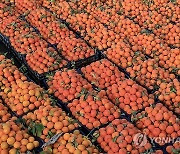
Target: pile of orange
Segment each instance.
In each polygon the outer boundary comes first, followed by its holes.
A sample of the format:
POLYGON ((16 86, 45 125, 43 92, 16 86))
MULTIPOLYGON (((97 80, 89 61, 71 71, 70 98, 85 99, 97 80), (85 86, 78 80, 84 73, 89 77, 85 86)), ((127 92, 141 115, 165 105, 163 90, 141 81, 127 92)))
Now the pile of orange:
MULTIPOLYGON (((160 103, 159 103, 154 106, 144 108, 146 110, 140 113, 139 113, 133 117, 133 120, 137 122, 136 123, 139 129, 140 129, 151 138, 155 137, 164 138, 162 137, 166 138, 177 139, 180 134, 180 128, 179 126, 180 122, 178 118, 174 115, 173 115, 172 111, 169 111, 165 106, 160 103)), ((163 139, 163 142, 158 144, 166 144, 166 143, 163 139)))
POLYGON ((117 153, 122 154, 133 153, 131 154, 148 153, 160 154, 165 153, 171 154, 180 152, 179 138, 180 134, 180 120, 178 115, 180 111, 180 34, 179 11, 180 1, 175 0, 72 0, 0 0, 0 37, 6 46, 8 44, 8 55, 0 56, 0 154, 8 153, 12 154, 23 153, 38 153, 37 149, 41 146, 32 135, 44 142, 50 141, 60 134, 53 143, 41 149, 45 153, 85 154, 104 153, 112 154, 117 153), (141 146, 136 142, 138 138, 137 133, 146 137, 151 141, 141 146), (157 144, 151 143, 153 138, 162 139, 157 144), (22 69, 16 66, 17 56, 22 69), (12 60, 5 58, 13 56, 12 60), (32 82, 38 78, 36 83, 32 82), (169 144, 164 143, 165 139, 169 144))
POLYGON ((7 107, 3 105, 3 102, 0 98, 0 121, 1 123, 4 122, 8 121, 10 119, 11 115, 9 112, 7 107))
POLYGON ((53 71, 63 67, 67 64, 67 61, 62 58, 52 47, 48 47, 50 48, 44 48, 41 50, 39 49, 32 53, 30 53, 26 55, 26 59, 27 63, 33 71, 35 71, 40 74, 53 71))
POLYGON ((13 118, 6 122, 0 124, 0 136, 1 134, 0 143, 0 150, 2 154, 10 154, 21 153, 25 153, 28 151, 30 151, 35 148, 39 146, 39 142, 35 140, 35 138, 31 136, 27 133, 27 130, 22 130, 22 127, 18 125, 13 121, 17 119, 14 116, 13 118))
POLYGON ((108 100, 107 96, 106 96, 104 91, 102 91, 97 94, 92 92, 93 93, 86 94, 81 96, 80 99, 74 99, 71 104, 70 102, 68 105, 73 115, 84 125, 89 129, 91 129, 96 128, 113 120, 120 117, 120 111, 117 106, 116 106, 108 100))
POLYGON ((124 80, 125 78, 125 77, 124 73, 120 72, 116 66, 114 65, 109 61, 105 59, 102 59, 102 60, 94 62, 87 66, 82 68, 81 69, 83 73, 88 80, 89 81, 93 84, 102 89, 105 88, 109 87, 109 86, 114 84, 118 81, 124 80))
POLYGON ((91 141, 81 134, 80 131, 76 130, 71 133, 66 133, 61 136, 54 145, 51 145, 45 148, 45 152, 49 152, 53 154, 60 153, 77 154, 81 154, 79 153, 85 154, 89 153, 98 154, 99 152, 97 148, 93 145, 92 145, 91 141))
POLYGON ((136 146, 133 142, 136 134, 140 133, 140 130, 139 130, 126 120, 124 119, 115 119, 117 120, 113 120, 109 125, 104 128, 101 128, 93 134, 97 139, 98 142, 104 150, 106 152, 110 154, 116 153, 118 152, 122 154, 125 154, 129 152, 135 154, 142 153, 151 148, 152 146, 151 144, 147 142, 146 144, 141 147, 136 146))
POLYGON ((88 91, 92 91, 92 85, 89 83, 79 74, 74 70, 63 69, 62 71, 57 71, 54 76, 52 76, 50 77, 48 82, 49 88, 49 92, 52 93, 61 100, 65 103, 69 102, 67 101, 71 101, 74 99, 78 97, 82 94, 84 94, 88 91))
POLYGON ((140 110, 154 103, 154 97, 151 93, 149 96, 147 90, 142 87, 134 82, 135 81, 128 79, 126 79, 122 81, 119 81, 111 86, 107 88, 107 94, 110 99, 117 105, 122 109, 128 113, 128 114, 132 114, 132 113, 140 110))
POLYGON ((28 126, 32 129, 33 126, 34 128, 34 124, 32 123, 35 123, 35 125, 40 124, 42 124, 43 128, 40 132, 41 133, 33 134, 35 135, 42 138, 45 142, 49 141, 50 138, 54 136, 53 135, 64 132, 65 133, 71 131, 77 127, 78 125, 75 121, 75 120, 70 117, 61 109, 56 106, 46 105, 48 106, 40 106, 38 110, 33 111, 35 112, 30 112, 26 115, 22 117, 26 120, 28 126))

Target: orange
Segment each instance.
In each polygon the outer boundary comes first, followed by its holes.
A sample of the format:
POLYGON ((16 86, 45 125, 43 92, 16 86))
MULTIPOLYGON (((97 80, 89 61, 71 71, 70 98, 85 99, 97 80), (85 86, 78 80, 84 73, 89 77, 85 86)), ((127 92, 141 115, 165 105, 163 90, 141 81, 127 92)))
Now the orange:
POLYGON ((34 144, 33 143, 29 143, 26 145, 28 150, 32 150, 34 148, 34 144))
POLYGON ((15 142, 15 138, 14 137, 10 137, 7 139, 7 142, 9 145, 13 145, 15 142))
POLYGON ((28 101, 23 101, 23 106, 25 107, 29 106, 30 102, 28 101))
POLYGON ((22 139, 21 142, 22 145, 27 145, 28 144, 28 140, 26 139, 22 139))
POLYGON ((9 134, 10 132, 10 128, 7 126, 3 126, 4 131, 2 131, 6 134, 9 134))
POLYGON ((18 151, 14 148, 10 150, 9 153, 10 154, 16 154, 17 152, 18 151))
POLYGON ((38 141, 34 141, 33 143, 35 147, 38 147, 39 146, 39 142, 38 141))
POLYGON ((63 126, 62 122, 57 122, 54 124, 54 128, 57 130, 59 130, 63 128, 63 126))
POLYGON ((13 146, 14 146, 15 149, 19 149, 21 145, 21 143, 16 141, 13 146))
POLYGON ((5 134, 1 136, 1 140, 4 141, 6 141, 8 139, 8 135, 5 134))
POLYGON ((21 141, 23 137, 24 136, 20 133, 17 133, 15 139, 16 137, 16 141, 21 141))
POLYGON ((30 96, 34 96, 35 95, 35 91, 34 90, 30 90, 29 93, 30 96))
POLYGON ((64 140, 68 140, 70 138, 70 134, 69 133, 65 133, 63 136, 64 140))
POLYGON ((34 137, 29 137, 28 141, 29 139, 29 142, 34 142, 34 137))
POLYGON ((8 146, 7 142, 2 142, 1 145, 2 150, 3 149, 7 149, 8 147, 8 146))

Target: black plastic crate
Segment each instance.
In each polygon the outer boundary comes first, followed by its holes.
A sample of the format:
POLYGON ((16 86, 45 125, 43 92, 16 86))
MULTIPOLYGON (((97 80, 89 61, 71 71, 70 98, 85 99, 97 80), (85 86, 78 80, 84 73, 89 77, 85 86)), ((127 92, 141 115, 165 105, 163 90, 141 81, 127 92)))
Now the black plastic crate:
POLYGON ((15 57, 16 55, 16 58, 20 61, 22 61, 22 57, 21 54, 16 51, 15 50, 11 45, 10 40, 9 42, 9 38, 8 38, 2 34, 0 32, 0 40, 7 48, 9 52, 11 52, 15 57))
POLYGON ((87 58, 82 59, 74 62, 71 62, 71 68, 80 69, 78 68, 84 67, 92 63, 93 62, 100 60, 104 57, 103 56, 101 52, 98 51, 95 53, 96 54, 87 58))

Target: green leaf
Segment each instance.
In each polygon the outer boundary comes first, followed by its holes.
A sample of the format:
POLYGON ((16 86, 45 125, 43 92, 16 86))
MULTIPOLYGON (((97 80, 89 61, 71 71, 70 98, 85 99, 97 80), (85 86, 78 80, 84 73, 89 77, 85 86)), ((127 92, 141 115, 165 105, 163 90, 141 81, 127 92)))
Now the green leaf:
POLYGON ((80 28, 78 29, 83 30, 83 27, 81 26, 78 27, 80 28))
POLYGON ((153 86, 154 90, 158 90, 159 88, 160 87, 156 84, 153 86))
POLYGON ((51 110, 49 113, 50 116, 53 116, 54 114, 53 110, 52 112, 51 110))
POLYGON ((74 147, 77 148, 78 144, 78 142, 77 142, 75 137, 73 137, 72 141, 71 141, 74 147))
POLYGON ((97 139, 100 135, 98 131, 97 131, 93 133, 93 136, 97 139))
POLYGON ((90 93, 86 93, 84 96, 84 100, 86 100, 89 94, 90 93))
POLYGON ((125 113, 121 112, 121 115, 124 116, 125 116, 125 113))
POLYGON ((20 152, 17 148, 16 153, 16 154, 20 154, 20 152))
POLYGON ((117 142, 116 141, 119 136, 116 136, 113 138, 113 142, 117 142))
POLYGON ((88 93, 87 89, 83 88, 82 88, 81 92, 77 95, 77 98, 87 94, 88 93))
POLYGON ((142 115, 138 117, 138 119, 142 119, 142 118, 146 117, 146 114, 142 113, 144 114, 140 114, 142 115))
POLYGON ((115 98, 115 104, 118 105, 120 104, 119 99, 120 98, 115 98))
POLYGON ((27 34, 25 35, 24 36, 24 37, 29 38, 33 38, 35 37, 31 34, 27 34))
POLYGON ((85 115, 79 111, 78 111, 74 113, 78 114, 76 115, 83 117, 85 115))
POLYGON ((175 87, 173 86, 171 86, 170 89, 170 91, 176 93, 177 91, 175 87))
POLYGON ((123 13, 123 11, 119 10, 117 13, 118 15, 122 15, 123 13))
POLYGON ((60 28, 65 28, 67 26, 64 24, 60 23, 60 28))
POLYGON ((52 153, 53 149, 52 151, 52 148, 48 147, 48 152, 52 153))
POLYGON ((27 71, 27 67, 23 64, 19 69, 22 73, 25 73, 27 71))
POLYGON ((98 82, 92 81, 91 84, 96 85, 97 83, 98 82))
POLYGON ((11 89, 10 88, 7 92, 7 94, 13 90, 11 89))
POLYGON ((155 108, 156 105, 155 104, 151 104, 150 107, 155 108))
POLYGON ((41 21, 42 19, 47 17, 47 15, 42 14, 40 18, 41 21))
POLYGON ((93 27, 92 29, 91 27, 91 33, 94 33, 95 32, 93 27))
POLYGON ((127 127, 127 123, 123 123, 123 125, 122 123, 123 127, 127 127))
POLYGON ((6 52, 2 55, 7 56, 8 52, 6 52))
POLYGON ((92 78, 96 78, 96 74, 92 72, 91 71, 91 75, 94 77, 92 78))
POLYGON ((55 134, 50 131, 48 131, 48 136, 46 137, 51 138, 55 135, 55 134))
POLYGON ((150 7, 153 3, 154 5, 154 1, 152 0, 142 0, 142 2, 146 5, 150 7))
POLYGON ((32 134, 35 135, 36 135, 36 130, 34 126, 32 129, 32 134))
POLYGON ((161 25, 157 24, 155 25, 155 29, 158 29, 162 27, 161 25))
POLYGON ((172 149, 173 154, 179 154, 180 153, 180 149, 172 149))
POLYGON ((42 124, 38 124, 34 127, 36 128, 36 133, 39 138, 42 134, 42 130, 43 132, 44 126, 42 124))
POLYGON ((149 149, 142 153, 143 154, 150 154, 154 153, 152 148, 150 149, 149 149))
POLYGON ((75 120, 69 117, 68 120, 69 123, 72 124, 77 123, 77 120, 75 120))
POLYGON ((28 151, 27 150, 26 154, 32 154, 32 152, 28 151))
POLYGON ((140 55, 140 51, 138 51, 134 52, 135 57, 136 56, 139 56, 140 55))
POLYGON ((52 152, 52 148, 48 147, 47 151, 41 151, 40 154, 51 154, 52 152))
POLYGON ((143 96, 146 96, 147 94, 145 90, 141 92, 142 97, 143 96))
POLYGON ((12 24, 11 22, 9 26, 17 27, 17 23, 16 22, 12 22, 12 24))
POLYGON ((99 8, 102 12, 103 11, 106 9, 102 6, 99 6, 99 8))
POLYGON ((87 149, 88 154, 90 154, 92 153, 88 150, 87 149))
POLYGON ((28 128, 29 131, 35 136, 36 136, 40 137, 42 134, 43 129, 44 131, 44 126, 43 125, 39 123, 35 123, 34 121, 30 121, 28 128))
POLYGON ((72 14, 77 14, 78 12, 78 10, 71 9, 71 14, 74 15, 72 14))
POLYGON ((177 73, 180 69, 178 68, 176 68, 174 67, 171 72, 173 73, 177 73))
POLYGON ((141 30, 142 35, 143 33, 148 34, 152 34, 153 32, 152 31, 147 29, 142 29, 144 30, 141 30))
POLYGON ((26 128, 26 120, 21 118, 17 118, 17 119, 13 121, 17 124, 20 124, 24 127, 22 128, 26 128))
POLYGON ((170 0, 170 2, 174 3, 178 2, 175 0, 170 0))
POLYGON ((14 66, 15 62, 13 58, 12 59, 11 57, 11 62, 14 66))
POLYGON ((49 2, 54 3, 56 1, 54 0, 48 0, 49 2))

